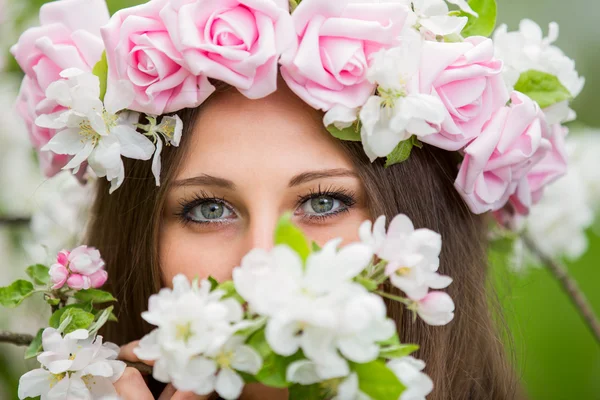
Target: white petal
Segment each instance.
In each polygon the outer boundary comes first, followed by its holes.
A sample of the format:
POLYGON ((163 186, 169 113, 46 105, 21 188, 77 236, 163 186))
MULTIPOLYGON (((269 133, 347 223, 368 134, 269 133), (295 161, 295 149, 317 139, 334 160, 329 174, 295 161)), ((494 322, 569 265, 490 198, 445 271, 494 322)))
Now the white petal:
POLYGON ((289 365, 286 374, 286 379, 290 382, 298 383, 304 385, 310 385, 321 381, 321 379, 317 373, 316 364, 309 360, 299 360, 301 361, 296 361, 289 365))
POLYGON ((275 353, 286 356, 294 355, 300 346, 300 340, 297 336, 297 333, 301 327, 296 322, 292 321, 290 322, 274 318, 268 321, 266 328, 266 340, 275 353))
POLYGON ((475 12, 469 5, 466 0, 445 0, 450 3, 457 5, 461 10, 474 16, 474 17, 478 17, 478 13, 475 12))
POLYGON ((339 349, 346 358, 352 361, 360 363, 366 363, 374 360, 379 355, 379 346, 372 342, 362 340, 358 337, 354 336, 344 337, 338 340, 339 349))
POLYGON ((223 398, 227 400, 232 399, 237 399, 240 395, 244 386, 244 382, 242 378, 236 373, 232 370, 228 368, 224 368, 218 373, 217 378, 215 385, 215 389, 218 394, 223 398))
POLYGON ((245 345, 240 345, 235 351, 232 358, 231 363, 233 368, 239 371, 246 372, 251 374, 255 374, 259 371, 262 366, 262 358, 254 349, 250 347, 245 345))
POLYGON ((41 150, 44 151, 51 151, 57 154, 67 154, 71 155, 76 154, 82 150, 86 146, 86 141, 82 141, 82 137, 79 133, 79 129, 66 129, 58 132, 41 150))
POLYGON ((356 373, 352 373, 349 377, 344 380, 338 387, 337 396, 333 399, 338 400, 356 400, 359 391, 358 384, 358 377, 356 373))
POLYGON ((163 144, 161 138, 157 136, 156 141, 156 149, 154 153, 152 164, 152 172, 155 178, 156 186, 160 186, 161 161, 161 155, 163 144))
POLYGON ((59 113, 51 114, 43 114, 39 116, 35 119, 35 124, 39 127, 51 129, 55 129, 56 130, 65 128, 65 117, 63 112, 59 113))
POLYGON ((79 168, 80 165, 88 159, 95 147, 91 141, 86 141, 83 149, 76 153, 74 157, 62 168, 65 169, 72 169, 79 168))
POLYGON ((68 376, 66 376, 52 387, 47 393, 46 400, 64 400, 69 399, 70 380, 68 376))
POLYGON ((40 368, 28 372, 22 376, 19 381, 18 394, 20 400, 28 397, 36 397, 48 392, 53 378, 50 372, 44 369, 40 368))
POLYGON ((323 121, 325 127, 332 125, 339 129, 343 129, 352 126, 356 121, 358 117, 358 109, 354 109, 346 107, 342 105, 336 105, 328 111, 325 115, 323 121))
POLYGON ((149 160, 154 152, 155 148, 151 140, 131 127, 124 125, 119 125, 112 129, 111 133, 118 137, 121 147, 121 154, 126 157, 141 160, 149 160))
POLYGON ((135 92, 133 88, 133 85, 130 81, 124 80, 115 81, 110 79, 107 86, 107 91, 105 96, 104 103, 106 110, 109 114, 114 114, 129 107, 135 98, 135 92))
POLYGON ((87 385, 94 399, 103 400, 116 400, 118 399, 116 390, 113 384, 109 379, 101 377, 95 376, 94 378, 87 381, 87 385))
POLYGON ((67 81, 63 80, 59 80, 51 83, 47 88, 45 93, 47 98, 55 101, 59 104, 65 107, 72 107, 72 98, 71 94, 70 87, 67 81))

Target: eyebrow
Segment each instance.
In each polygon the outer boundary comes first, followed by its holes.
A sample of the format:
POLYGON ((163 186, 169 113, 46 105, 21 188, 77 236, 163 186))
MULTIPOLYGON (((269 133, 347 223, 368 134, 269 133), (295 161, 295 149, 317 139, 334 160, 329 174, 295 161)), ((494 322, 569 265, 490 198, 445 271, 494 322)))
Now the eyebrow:
MULTIPOLYGON (((358 176, 354 171, 347 169, 339 168, 341 169, 330 169, 304 172, 293 177, 288 184, 289 187, 294 187, 311 181, 325 178, 340 177, 352 177, 357 178, 358 176)), ((236 185, 230 180, 213 176, 206 174, 173 182, 175 187, 190 186, 212 186, 232 190, 236 190, 236 185)))

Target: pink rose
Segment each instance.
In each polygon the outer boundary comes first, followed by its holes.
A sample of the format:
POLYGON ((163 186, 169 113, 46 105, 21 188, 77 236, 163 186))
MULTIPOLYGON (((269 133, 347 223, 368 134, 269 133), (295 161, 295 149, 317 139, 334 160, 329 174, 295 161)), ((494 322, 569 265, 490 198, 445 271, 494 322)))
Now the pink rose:
POLYGON ((515 192, 519 183, 544 156, 551 147, 548 127, 543 114, 536 103, 528 97, 518 92, 513 92, 511 96, 512 104, 498 110, 484 126, 481 134, 465 148, 465 154, 455 184, 456 188, 474 213, 479 214, 489 211, 496 211, 503 207, 515 192))
POLYGON ((293 40, 293 29, 289 12, 289 3, 284 0, 181 0, 169 2, 161 11, 160 15, 170 35, 175 48, 181 53, 187 66, 193 74, 206 76, 231 84, 247 97, 253 99, 264 97, 275 91, 277 82, 277 65, 279 56, 293 40))
MULTIPOLYGON (((45 92, 49 84, 60 79, 59 74, 62 70, 74 67, 89 72, 100 59, 104 47, 100 35, 100 26, 108 22, 109 16, 104 0, 63 0, 44 4, 40 10, 40 20, 41 26, 28 29, 20 37, 17 44, 10 49, 26 76, 22 84, 17 103, 17 111, 25 121, 34 147, 39 150, 56 132, 52 130, 38 127, 33 123, 40 114, 57 112, 65 110, 54 102, 46 99, 45 92)), ((40 158, 44 172, 48 177, 55 174, 69 161, 66 156, 41 153, 40 158)))
POLYGON ((517 214, 523 215, 527 215, 532 205, 537 204, 543 195, 544 189, 546 186, 566 174, 567 170, 567 152, 565 142, 565 138, 568 133, 568 129, 559 124, 555 124, 551 126, 549 131, 550 135, 549 139, 552 145, 551 150, 546 152, 543 158, 533 166, 531 170, 521 181, 518 185, 515 194, 510 198, 510 202, 517 214))
POLYGON ((281 57, 281 74, 292 91, 314 108, 327 111, 336 105, 354 108, 364 105, 376 86, 368 81, 366 75, 371 62, 371 56, 380 50, 389 48, 399 44, 398 37, 404 26, 404 22, 408 14, 406 6, 396 3, 375 3, 371 1, 337 0, 333 1, 303 0, 294 12, 292 16, 297 36, 297 45, 288 49, 281 57))
POLYGON ((104 26, 101 30, 105 45, 109 69, 109 86, 123 79, 133 83, 136 96, 134 102, 128 108, 137 111, 157 115, 174 112, 186 108, 194 108, 205 101, 215 89, 205 76, 196 76, 186 68, 182 55, 175 48, 164 24, 159 15, 160 10, 167 4, 169 0, 154 0, 139 6, 123 9, 113 15, 108 25, 104 26))
POLYGON ((461 149, 480 134, 483 126, 495 112, 504 106, 510 98, 501 74, 503 63, 494 57, 494 45, 490 39, 482 37, 470 37, 459 43, 425 42, 423 46, 422 66, 420 86, 423 92, 437 94, 446 108, 448 113, 439 133, 422 138, 423 141, 440 148, 452 151, 461 149))

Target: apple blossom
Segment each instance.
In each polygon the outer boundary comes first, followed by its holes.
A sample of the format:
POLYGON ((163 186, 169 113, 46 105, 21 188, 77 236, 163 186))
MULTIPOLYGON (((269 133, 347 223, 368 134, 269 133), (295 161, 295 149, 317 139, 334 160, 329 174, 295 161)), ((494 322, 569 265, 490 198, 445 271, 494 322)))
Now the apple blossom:
POLYGON ((433 381, 425 373, 421 372, 425 367, 425 363, 411 356, 408 356, 391 360, 386 364, 396 375, 401 382, 406 386, 406 390, 402 394, 399 400, 425 400, 427 395, 433 391, 433 381))

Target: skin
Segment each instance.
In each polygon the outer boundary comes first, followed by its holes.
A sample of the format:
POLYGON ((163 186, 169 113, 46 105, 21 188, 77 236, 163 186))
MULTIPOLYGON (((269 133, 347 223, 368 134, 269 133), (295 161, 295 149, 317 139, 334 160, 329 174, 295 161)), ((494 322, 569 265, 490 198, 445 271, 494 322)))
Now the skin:
MULTIPOLYGON (((220 281, 230 279, 233 269, 252 248, 273 248, 273 233, 278 219, 283 212, 292 211, 294 221, 310 239, 321 245, 333 238, 342 238, 345 243, 357 241, 359 224, 369 218, 364 189, 350 161, 337 142, 323 128, 321 113, 311 108, 291 93, 284 83, 280 82, 278 91, 263 99, 249 100, 233 89, 214 95, 204 106, 195 126, 188 154, 167 197, 159 253, 164 282, 170 283, 175 275, 183 272, 188 278, 213 276, 220 281), (214 204, 216 200, 199 200, 198 196, 224 199, 227 207, 214 204), (184 223, 181 213, 189 219, 184 223), (349 194, 353 201, 346 203, 349 194), (209 221, 200 225, 197 220, 209 221)), ((117 390, 124 399, 153 399, 138 371, 128 368, 123 378, 116 384, 117 390)), ((287 392, 254 385, 246 385, 241 399, 286 399, 287 392)), ((159 399, 204 399, 209 397, 175 392, 169 385, 159 399)), ((133 353, 135 342, 121 348, 121 358, 130 361, 139 361, 133 353)))

